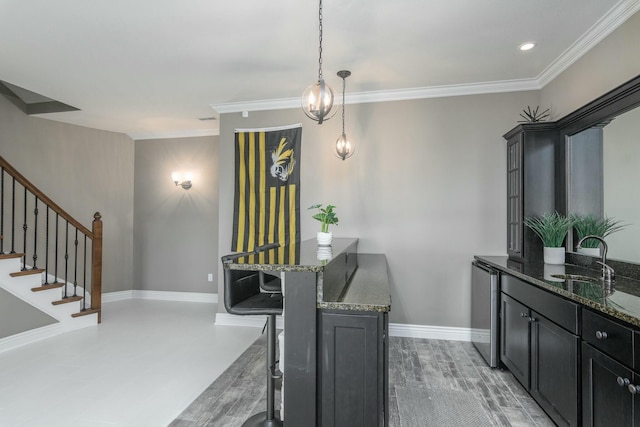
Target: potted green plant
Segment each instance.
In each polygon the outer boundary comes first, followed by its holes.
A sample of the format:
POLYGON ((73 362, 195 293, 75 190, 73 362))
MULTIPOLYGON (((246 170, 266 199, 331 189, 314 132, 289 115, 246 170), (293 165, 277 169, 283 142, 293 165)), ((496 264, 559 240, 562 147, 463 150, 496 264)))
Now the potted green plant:
MULTIPOLYGON (((582 215, 572 213, 570 216, 574 224, 573 225, 579 240, 590 235, 594 235, 603 238, 603 239, 613 233, 622 230, 626 225, 617 220, 608 217, 600 218, 592 214, 582 215)), ((582 243, 582 247, 578 249, 578 253, 594 256, 600 256, 600 242, 595 239, 587 239, 582 243)))
POLYGON ((564 264, 565 260, 565 249, 563 245, 564 240, 573 223, 572 219, 556 212, 552 213, 545 213, 539 216, 525 218, 524 222, 526 226, 533 230, 536 235, 541 238, 544 248, 544 262, 548 264, 564 264))
POLYGON ((321 231, 317 233, 318 245, 330 245, 332 241, 332 234, 329 230, 329 225, 338 225, 339 220, 334 210, 336 206, 330 204, 325 207, 321 204, 314 204, 308 208, 308 210, 315 209, 319 211, 311 217, 321 222, 321 231))

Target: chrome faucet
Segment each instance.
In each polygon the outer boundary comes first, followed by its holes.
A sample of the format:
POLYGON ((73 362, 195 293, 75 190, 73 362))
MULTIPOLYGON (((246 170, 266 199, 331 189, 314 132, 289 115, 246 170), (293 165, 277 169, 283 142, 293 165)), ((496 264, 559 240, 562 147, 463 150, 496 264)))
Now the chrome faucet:
POLYGON ((602 266, 602 278, 604 282, 610 284, 615 280, 615 273, 613 268, 606 264, 606 257, 608 249, 608 245, 602 237, 594 235, 588 235, 579 240, 577 244, 577 249, 580 249, 583 242, 588 239, 595 239, 599 241, 602 245, 602 261, 595 261, 602 266))

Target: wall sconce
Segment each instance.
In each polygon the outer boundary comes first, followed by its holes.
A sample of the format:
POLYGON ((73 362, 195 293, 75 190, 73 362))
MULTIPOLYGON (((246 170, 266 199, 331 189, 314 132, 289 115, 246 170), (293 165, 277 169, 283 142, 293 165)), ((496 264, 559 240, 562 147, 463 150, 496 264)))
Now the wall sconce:
POLYGON ((192 186, 192 174, 190 173, 185 173, 184 176, 184 181, 183 178, 182 180, 183 176, 180 172, 172 172, 171 176, 173 181, 176 186, 180 186, 184 189, 186 190, 191 188, 192 186))

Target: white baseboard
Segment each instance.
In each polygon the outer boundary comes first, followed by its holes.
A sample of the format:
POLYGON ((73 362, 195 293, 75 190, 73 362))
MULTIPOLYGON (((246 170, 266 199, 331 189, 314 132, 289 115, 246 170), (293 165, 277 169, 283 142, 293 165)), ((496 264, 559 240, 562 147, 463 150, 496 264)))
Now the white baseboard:
MULTIPOLYGON (((392 336, 431 339, 458 341, 471 341, 471 328, 448 327, 419 325, 412 325, 391 323, 389 326, 389 335, 392 336)), ((265 323, 265 316, 240 316, 227 313, 216 313, 215 322, 216 325, 232 326, 238 326, 263 327, 265 323)), ((277 328, 282 329, 284 326, 284 320, 282 316, 277 316, 277 328)))
MULTIPOLYGON (((471 341, 472 328, 449 327, 405 324, 389 323, 389 336, 460 341, 471 341)), ((102 294, 102 302, 106 303, 137 298, 142 299, 171 301, 209 303, 218 303, 218 294, 182 292, 131 290, 112 292, 102 294)), ((58 335, 65 332, 63 325, 57 323, 0 339, 0 353, 20 346, 58 335)), ((215 324, 223 326, 239 326, 263 328, 266 322, 266 316, 240 316, 227 313, 215 313, 215 324)), ((279 330, 284 328, 284 316, 277 316, 276 326, 279 330)))
POLYGON ((4 338, 0 339, 0 353, 9 350, 28 344, 64 333, 65 329, 61 323, 54 323, 56 324, 49 325, 20 333, 4 338))
POLYGON ((189 302, 208 303, 218 303, 218 295, 211 293, 180 292, 166 291, 132 290, 125 291, 104 293, 102 296, 102 302, 106 303, 131 299, 161 300, 167 301, 189 302))
POLYGON ((391 323, 389 326, 389 335, 392 336, 429 339, 447 340, 456 341, 471 341, 471 328, 451 327, 403 324, 391 323))
POLYGON ((102 303, 107 303, 119 301, 128 300, 133 298, 133 290, 125 290, 127 291, 110 292, 102 294, 102 300, 101 298, 102 303))

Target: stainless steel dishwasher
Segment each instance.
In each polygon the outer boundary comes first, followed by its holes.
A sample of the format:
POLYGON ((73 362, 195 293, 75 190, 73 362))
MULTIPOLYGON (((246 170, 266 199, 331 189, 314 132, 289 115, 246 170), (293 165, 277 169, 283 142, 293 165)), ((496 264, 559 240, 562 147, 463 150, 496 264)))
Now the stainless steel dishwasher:
POLYGON ((491 267, 476 260, 472 262, 471 307, 471 339, 473 344, 488 364, 494 368, 499 366, 499 355, 498 351, 499 341, 499 272, 491 267))

